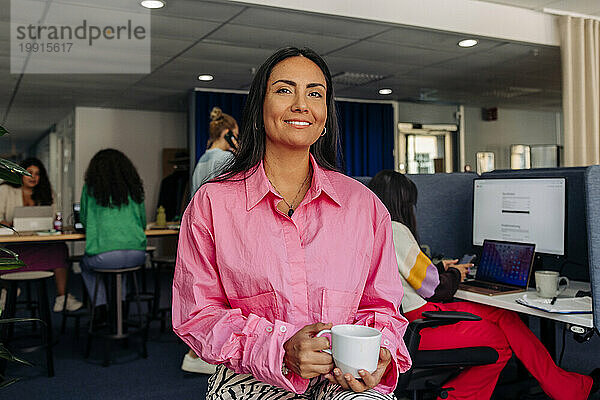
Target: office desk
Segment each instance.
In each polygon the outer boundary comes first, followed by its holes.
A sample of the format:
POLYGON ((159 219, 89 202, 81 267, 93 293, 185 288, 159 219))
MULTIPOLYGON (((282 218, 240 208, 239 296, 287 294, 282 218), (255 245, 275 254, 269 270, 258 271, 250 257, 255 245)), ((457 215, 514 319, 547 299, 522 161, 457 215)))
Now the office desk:
MULTIPOLYGON (((78 241, 85 240, 85 234, 81 233, 68 233, 70 234, 50 235, 38 235, 34 234, 24 235, 0 235, 0 244, 20 243, 43 242, 57 242, 78 241)), ((167 229, 147 229, 145 232, 147 237, 174 236, 178 235, 179 230, 167 229)))
MULTIPOLYGON (((490 296, 462 290, 458 290, 454 297, 458 299, 497 307, 541 318, 541 339, 555 360, 556 351, 555 322, 560 322, 592 329, 593 327, 593 314, 561 314, 551 313, 535 309, 519 304, 515 300, 523 296, 524 292, 493 296, 490 296)), ((590 290, 590 283, 584 282, 571 281, 569 288, 564 291, 560 297, 574 297, 577 290, 590 290)), ((527 293, 535 293, 535 289, 529 288, 527 293)))

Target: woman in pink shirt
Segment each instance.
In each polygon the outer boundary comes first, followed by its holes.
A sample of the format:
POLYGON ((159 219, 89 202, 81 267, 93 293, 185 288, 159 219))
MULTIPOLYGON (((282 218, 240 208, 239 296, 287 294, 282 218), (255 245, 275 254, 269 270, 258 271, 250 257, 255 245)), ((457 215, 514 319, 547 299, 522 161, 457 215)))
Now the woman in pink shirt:
POLYGON ((207 399, 253 399, 267 395, 271 398, 302 399, 334 399, 351 395, 391 399, 399 374, 410 368, 410 359, 402 339, 407 323, 398 311, 403 292, 397 269, 389 213, 375 195, 360 183, 336 171, 338 131, 330 72, 322 58, 309 49, 285 48, 275 53, 260 67, 252 83, 242 119, 239 148, 234 162, 223 176, 200 187, 188 207, 182 219, 173 289, 173 329, 203 360, 220 366, 209 381, 207 399), (358 324, 371 326, 383 332, 378 369, 372 373, 361 371, 361 380, 342 374, 334 365, 330 355, 321 351, 329 347, 327 338, 314 338, 316 333, 334 324, 358 324))

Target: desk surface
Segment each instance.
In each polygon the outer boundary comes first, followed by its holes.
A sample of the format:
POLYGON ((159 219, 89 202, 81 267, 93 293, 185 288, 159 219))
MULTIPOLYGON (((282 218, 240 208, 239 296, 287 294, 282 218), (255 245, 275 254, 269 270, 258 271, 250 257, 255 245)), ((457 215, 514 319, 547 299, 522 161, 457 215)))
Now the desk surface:
MULTIPOLYGON (((551 313, 531 308, 517 303, 516 299, 522 297, 525 292, 493 296, 485 295, 462 290, 458 290, 455 295, 455 298, 493 306, 530 315, 585 327, 593 328, 593 318, 592 314, 561 314, 551 313)), ((577 290, 590 290, 590 283, 583 282, 571 281, 569 286, 560 297, 574 297, 577 290)), ((535 289, 529 287, 528 292, 535 293, 535 289)))
MULTIPOLYGON (((72 241, 85 240, 85 234, 81 233, 68 233, 70 234, 50 235, 38 235, 34 234, 30 235, 0 235, 0 243, 14 243, 37 242, 72 241)), ((146 235, 150 237, 161 236, 173 236, 178 234, 179 230, 167 229, 149 229, 145 231, 146 235)))

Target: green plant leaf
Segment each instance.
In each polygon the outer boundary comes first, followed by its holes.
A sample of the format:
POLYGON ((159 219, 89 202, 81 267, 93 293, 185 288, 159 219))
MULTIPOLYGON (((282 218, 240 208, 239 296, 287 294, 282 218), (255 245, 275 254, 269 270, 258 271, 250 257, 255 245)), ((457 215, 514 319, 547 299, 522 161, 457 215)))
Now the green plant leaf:
POLYGON ((20 268, 26 266, 26 265, 23 261, 19 259, 9 258, 0 258, 0 270, 10 270, 20 268))
POLYGON ((13 378, 6 380, 3 379, 3 377, 0 377, 1 378, 0 383, 0 388, 3 388, 8 386, 20 380, 20 378, 13 378))
POLYGON ((33 364, 28 361, 15 356, 6 349, 3 344, 0 343, 0 358, 6 359, 8 361, 20 363, 28 366, 32 366, 33 364))
POLYGON ((4 127, 0 125, 0 136, 2 136, 9 133, 4 127))
POLYGON ((16 173, 23 175, 31 176, 31 174, 25 169, 19 165, 11 161, 6 159, 0 158, 0 167, 3 169, 16 173))
MULTIPOLYGON (((44 325, 46 325, 45 321, 41 320, 37 318, 9 318, 5 319, 0 319, 0 324, 9 323, 30 322, 35 322, 40 323, 44 325)), ((1 347, 1 342, 0 345, 1 347)))

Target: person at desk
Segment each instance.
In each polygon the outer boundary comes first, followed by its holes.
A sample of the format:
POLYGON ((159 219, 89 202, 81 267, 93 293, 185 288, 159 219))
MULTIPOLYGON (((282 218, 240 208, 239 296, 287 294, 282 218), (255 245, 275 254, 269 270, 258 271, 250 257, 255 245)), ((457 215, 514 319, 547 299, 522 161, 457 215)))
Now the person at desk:
POLYGON ((173 287, 173 328, 176 334, 206 361, 218 364, 216 373, 209 379, 207 399, 255 399, 263 396, 275 399, 320 399, 353 398, 356 392, 368 391, 363 398, 391 399, 399 374, 411 367, 403 338, 407 321, 397 312, 403 291, 394 255, 389 214, 381 203, 366 187, 336 171, 338 132, 331 75, 323 59, 310 49, 285 48, 270 56, 255 74, 244 111, 238 152, 233 163, 222 176, 201 186, 192 199, 182 219, 173 287), (362 381, 334 367, 331 356, 321 351, 330 347, 327 338, 314 337, 318 331, 332 327, 332 323, 369 325, 382 331, 382 345, 376 372, 361 371, 362 381))
POLYGON ((444 269, 451 271, 455 268, 461 272, 448 273, 440 268, 436 268, 422 251, 416 239, 416 221, 414 209, 417 202, 417 187, 405 175, 386 169, 374 176, 368 187, 379 197, 390 212, 392 219, 394 245, 405 292, 402 304, 404 314, 410 322, 419 319, 424 311, 465 311, 480 316, 483 320, 475 322, 462 322, 452 325, 421 330, 420 350, 437 350, 477 346, 488 346, 496 349, 500 357, 495 364, 471 367, 449 381, 445 386, 455 388, 449 393, 449 399, 490 399, 501 371, 511 356, 513 352, 536 379, 546 394, 556 400, 572 400, 587 399, 590 394, 598 390, 600 381, 600 369, 594 370, 590 376, 565 371, 557 366, 544 346, 522 321, 515 312, 470 302, 442 303, 452 299, 460 281, 464 280, 466 271, 460 266, 452 265, 444 269))
MULTIPOLYGON (((66 294, 67 275, 68 267, 67 263, 68 249, 64 243, 32 243, 28 244, 7 245, 6 247, 18 253, 27 266, 11 272, 50 270, 54 272, 57 295, 53 308, 55 312, 63 311, 66 298, 66 310, 74 311, 82 307, 82 303, 70 294, 66 294)), ((6 182, 0 185, 0 222, 5 225, 13 226, 14 207, 33 206, 49 206, 54 204, 52 189, 46 170, 42 162, 36 158, 27 158, 20 163, 21 167, 27 170, 32 176, 23 175, 21 186, 6 182)))
MULTIPOLYGON (((93 268, 111 269, 132 267, 144 264, 146 259, 146 216, 144 202, 144 191, 142 181, 135 167, 126 155, 116 149, 104 149, 94 155, 85 173, 85 183, 82 190, 80 205, 80 217, 86 231, 85 254, 81 261, 82 275, 89 294, 93 299, 96 278, 93 268)), ((106 293, 102 280, 100 281, 95 306, 100 307, 97 314, 101 320, 105 315, 106 293)))
MULTIPOLYGON (((218 107, 213 107, 210 113, 211 121, 209 125, 209 138, 206 151, 200 158, 195 168, 192 179, 192 193, 196 192, 202 184, 219 175, 227 165, 233 161, 238 138, 239 130, 236 120, 231 116, 225 113, 218 107)), ((205 362, 190 348, 184 357, 181 367, 182 371, 206 374, 213 374, 216 370, 216 366, 205 362)))
POLYGON ((225 113, 218 107, 213 107, 210 113, 211 121, 209 125, 209 138, 206 151, 200 158, 194 170, 192 178, 192 193, 195 193, 201 184, 217 176, 234 158, 234 152, 237 146, 239 130, 236 120, 230 115, 225 113))

